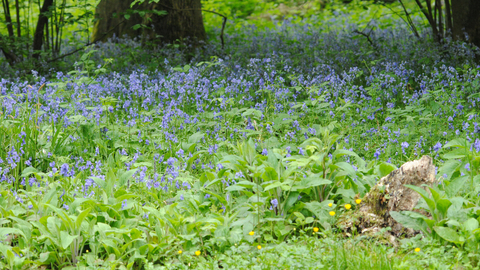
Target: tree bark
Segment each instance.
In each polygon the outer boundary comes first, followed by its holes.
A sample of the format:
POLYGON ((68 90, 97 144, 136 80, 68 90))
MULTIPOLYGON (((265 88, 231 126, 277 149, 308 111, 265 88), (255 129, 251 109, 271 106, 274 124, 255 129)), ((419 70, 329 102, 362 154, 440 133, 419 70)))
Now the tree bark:
POLYGON ((0 49, 4 55, 8 63, 12 66, 17 62, 18 62, 18 57, 14 54, 16 53, 11 52, 8 48, 9 47, 7 42, 4 40, 2 35, 0 35, 0 49))
POLYGON ((7 29, 10 37, 13 37, 14 35, 13 25, 11 17, 10 8, 8 0, 3 0, 2 2, 5 15, 6 25, 7 23, 7 29))
POLYGON ((33 58, 38 59, 40 55, 40 51, 42 48, 43 43, 44 39, 44 29, 48 22, 48 18, 46 15, 46 13, 53 4, 53 0, 45 0, 41 9, 39 17, 34 35, 33 46, 33 52, 34 50, 33 58))
POLYGON ((178 39, 183 39, 189 37, 198 40, 206 40, 206 35, 203 23, 200 0, 162 0, 157 3, 151 3, 147 0, 142 4, 134 6, 133 9, 141 11, 145 11, 162 10, 167 11, 167 15, 160 16, 153 13, 146 13, 143 17, 138 14, 130 14, 128 20, 125 20, 125 15, 129 9, 133 0, 101 0, 96 9, 96 17, 98 20, 94 26, 93 37, 94 41, 100 40, 105 41, 114 34, 118 37, 126 35, 132 38, 142 36, 143 38, 148 37, 149 40, 157 39, 161 42, 170 43, 174 42, 178 39), (132 29, 136 24, 143 24, 149 28, 144 28, 132 29), (113 27, 117 28, 105 36, 113 27), (113 17, 116 12, 117 16, 113 17))
POLYGON ((453 35, 454 39, 467 41, 467 36, 469 41, 480 48, 480 0, 452 0, 451 6, 452 10, 453 26, 453 35))

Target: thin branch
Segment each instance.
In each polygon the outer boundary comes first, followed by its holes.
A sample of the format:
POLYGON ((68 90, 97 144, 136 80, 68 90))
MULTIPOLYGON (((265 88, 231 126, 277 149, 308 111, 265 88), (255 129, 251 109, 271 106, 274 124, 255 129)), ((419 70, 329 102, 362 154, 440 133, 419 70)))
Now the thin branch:
POLYGON ((376 45, 375 45, 370 37, 370 35, 360 31, 356 30, 353 31, 353 32, 361 35, 367 38, 367 40, 371 45, 373 47, 376 49, 376 45))
POLYGON ((111 31, 115 30, 118 26, 126 21, 127 20, 123 19, 117 25, 113 27, 102 35, 101 37, 94 41, 90 42, 89 42, 81 47, 70 52, 57 57, 46 61, 48 63, 53 62, 60 59, 73 54, 84 49, 84 48, 96 43, 101 40, 108 35, 111 31))
POLYGON ((406 22, 410 27, 412 31, 417 38, 420 38, 419 34, 411 18, 410 14, 407 10, 402 0, 399 0, 400 3, 403 9, 406 16, 406 20, 404 19, 400 15, 400 18, 406 22))

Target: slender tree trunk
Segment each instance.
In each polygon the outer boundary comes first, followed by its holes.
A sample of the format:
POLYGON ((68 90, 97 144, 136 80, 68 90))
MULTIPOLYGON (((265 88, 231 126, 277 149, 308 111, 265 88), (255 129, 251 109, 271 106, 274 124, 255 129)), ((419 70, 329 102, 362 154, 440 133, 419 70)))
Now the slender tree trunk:
POLYGON ((454 39, 466 41, 468 35, 468 41, 480 47, 480 0, 452 0, 451 9, 452 7, 453 27, 453 35, 454 39))
POLYGON ((20 15, 19 0, 15 0, 16 13, 17 19, 17 36, 20 37, 21 37, 21 28, 20 15))
POLYGON ((43 5, 40 11, 39 20, 38 18, 36 29, 34 34, 33 47, 34 52, 33 57, 37 60, 40 56, 40 51, 42 48, 43 43, 44 39, 44 30, 47 25, 48 21, 48 16, 47 18, 46 13, 53 4, 53 0, 44 0, 43 5))
POLYGON ((13 37, 14 35, 13 25, 11 17, 10 8, 8 0, 2 0, 3 7, 5 15, 6 25, 7 23, 7 29, 10 37, 13 37))
POLYGON ((452 35, 453 29, 452 16, 452 12, 450 2, 450 0, 445 0, 445 14, 447 31, 449 35, 452 35))

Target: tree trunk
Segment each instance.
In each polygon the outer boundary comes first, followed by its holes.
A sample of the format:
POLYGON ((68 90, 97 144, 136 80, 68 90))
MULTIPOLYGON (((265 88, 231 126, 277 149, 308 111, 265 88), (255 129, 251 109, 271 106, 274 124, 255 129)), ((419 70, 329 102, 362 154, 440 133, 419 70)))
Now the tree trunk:
POLYGON ((96 17, 98 20, 94 26, 93 35, 93 41, 105 41, 114 34, 118 37, 123 37, 125 34, 132 38, 141 36, 144 38, 159 40, 160 42, 171 43, 179 39, 183 39, 189 37, 198 40, 206 40, 206 35, 203 23, 200 0, 162 0, 157 3, 151 3, 147 0, 143 3, 139 5, 135 5, 133 9, 139 11, 147 11, 143 16, 128 11, 133 0, 101 0, 96 9, 96 17), (151 11, 162 11, 166 11, 167 15, 157 15, 151 11), (143 25, 149 28, 142 27, 134 30, 134 25, 143 25), (128 20, 124 17, 127 13, 128 20), (116 13, 116 17, 112 16, 116 13))
POLYGON ((9 46, 7 41, 6 41, 2 35, 0 35, 0 49, 4 55, 8 63, 12 66, 19 61, 18 57, 14 53, 9 50, 9 46))
POLYGON ((44 37, 44 29, 48 22, 48 18, 45 14, 53 4, 53 0, 45 0, 43 3, 37 23, 36 29, 34 34, 33 47, 34 54, 33 55, 34 58, 38 59, 40 55, 40 51, 42 48, 44 37))
POLYGON ((465 32, 468 36, 468 41, 479 47, 480 47, 480 0, 452 0, 451 6, 452 10, 453 24, 453 37, 458 40, 462 40, 466 41, 465 32))
POLYGON ((10 38, 14 36, 13 23, 11 18, 10 9, 9 3, 8 0, 3 0, 2 2, 4 11, 7 28, 10 38))

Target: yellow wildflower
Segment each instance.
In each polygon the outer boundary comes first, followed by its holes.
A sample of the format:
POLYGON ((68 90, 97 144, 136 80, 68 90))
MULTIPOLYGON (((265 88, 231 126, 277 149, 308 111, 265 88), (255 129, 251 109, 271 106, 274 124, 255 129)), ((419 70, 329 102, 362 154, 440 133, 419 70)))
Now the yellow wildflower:
POLYGON ((415 247, 415 252, 420 252, 421 249, 417 247, 416 249, 415 247))
POLYGON ((329 203, 328 206, 331 207, 333 206, 333 203, 329 203))
POLYGON ((197 250, 195 253, 196 256, 200 256, 201 255, 201 251, 197 250))
POLYGON ((178 254, 182 254, 183 252, 184 251, 180 250, 179 249, 178 254))
POLYGON ((351 204, 347 204, 344 206, 347 210, 351 209, 351 204))
POLYGON ((361 199, 357 199, 355 200, 356 204, 360 204, 362 200, 361 199))
POLYGON ((249 234, 251 236, 253 236, 254 235, 254 231, 250 231, 249 234))
POLYGON ((258 245, 257 248, 259 250, 263 247, 260 245, 258 245))
POLYGON ((319 228, 318 227, 314 227, 313 230, 314 232, 318 232, 319 230, 319 228))
POLYGON ((330 211, 329 213, 332 217, 333 215, 334 217, 335 213, 334 211, 330 211))

